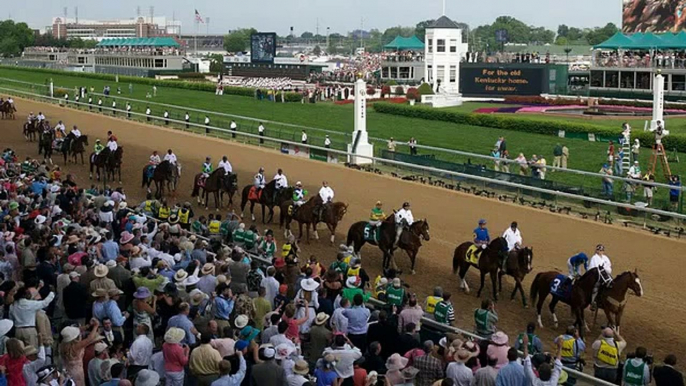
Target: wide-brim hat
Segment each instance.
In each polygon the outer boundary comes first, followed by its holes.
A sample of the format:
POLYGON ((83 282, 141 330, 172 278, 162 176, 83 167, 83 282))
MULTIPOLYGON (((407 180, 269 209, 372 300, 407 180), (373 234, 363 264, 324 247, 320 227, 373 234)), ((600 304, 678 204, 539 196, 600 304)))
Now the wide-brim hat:
POLYGON ((144 369, 137 373, 135 382, 135 386, 157 386, 160 380, 160 375, 156 371, 144 369))
POLYGON ((139 299, 145 299, 150 298, 151 294, 150 290, 146 287, 141 286, 137 288, 136 292, 133 294, 134 298, 139 299))
POLYGON ((275 347, 276 352, 275 357, 276 359, 281 360, 285 359, 291 356, 295 350, 295 348, 292 344, 286 343, 281 343, 275 347))
POLYGON ((56 367, 52 365, 48 365, 41 367, 37 372, 36 370, 37 381, 40 382, 44 381, 46 379, 57 371, 56 367))
POLYGON ((127 231, 123 231, 120 237, 120 244, 126 244, 130 242, 134 237, 132 234, 127 231))
POLYGON ((116 296, 124 294, 124 292, 117 288, 115 288, 108 290, 107 293, 108 296, 116 296))
POLYGON ((177 224, 179 220, 178 216, 176 215, 171 215, 169 218, 168 222, 171 224, 177 224))
POLYGON ((166 343, 177 344, 181 342, 185 337, 185 331, 182 329, 175 327, 170 327, 166 332, 164 336, 164 340, 166 343))
POLYGON ((301 281, 301 288, 306 291, 314 291, 319 287, 319 283, 315 280, 312 278, 308 278, 306 279, 301 281))
POLYGON ((181 269, 176 272, 174 276, 174 280, 177 282, 184 282, 188 276, 188 272, 184 270, 181 269))
POLYGON ((88 245, 92 245, 96 244, 102 240, 102 236, 97 234, 94 234, 88 238, 88 245))
POLYGON ((322 325, 330 318, 329 315, 323 312, 319 312, 316 316, 314 322, 317 325, 322 325))
POLYGON ((215 265, 212 263, 208 263, 204 264, 201 271, 203 275, 213 275, 215 271, 215 265))
POLYGON ((34 222, 38 225, 40 225, 46 222, 48 218, 42 215, 38 215, 34 220, 34 222))
POLYGON ((242 314, 238 316, 237 316, 235 320, 234 321, 234 325, 237 329, 241 329, 247 326, 249 319, 247 315, 242 314))
POLYGON ((0 337, 5 336, 12 328, 14 324, 13 320, 7 319, 4 319, 0 320, 0 337))
POLYGON ((29 356, 38 354, 38 351, 35 346, 31 345, 27 346, 25 346, 23 352, 25 354, 23 355, 28 357, 29 356))
POLYGON ((116 267, 117 264, 115 260, 108 260, 105 264, 108 268, 112 268, 116 267))
POLYGON ((303 375, 307 375, 309 372, 309 366, 307 362, 303 360, 298 360, 295 364, 293 368, 293 372, 296 374, 303 375))
POLYGON ((198 289, 195 289, 191 291, 190 296, 190 304, 194 306, 198 306, 199 305, 205 300, 208 298, 208 295, 198 289))
POLYGON ((400 370, 406 367, 409 361, 408 358, 406 358, 397 353, 395 353, 388 358, 386 362, 386 367, 388 371, 396 370, 400 370))
POLYGON ((120 202, 118 206, 119 210, 122 210, 127 208, 127 203, 125 201, 121 201, 123 202, 120 202))
POLYGON ((109 269, 106 265, 102 264, 100 264, 96 266, 94 270, 94 275, 99 278, 102 278, 108 275, 109 269))
POLYGON ((5 241, 11 241, 15 236, 15 232, 14 232, 7 231, 3 233, 3 237, 5 241))
POLYGON ((95 298, 106 297, 108 294, 107 290, 104 288, 99 288, 95 290, 97 291, 92 292, 92 296, 95 298))
POLYGON ((457 362, 465 363, 471 358, 475 356, 476 354, 469 351, 469 350, 464 349, 460 349, 455 352, 454 356, 454 360, 457 362))
POLYGON ((76 235, 70 235, 68 238, 66 243, 69 244, 73 244, 78 242, 79 241, 79 237, 76 235))
POLYGON ((60 334, 62 337, 63 342, 67 343, 72 341, 78 338, 79 337, 81 332, 79 328, 71 326, 67 326, 62 329, 60 334))
POLYGON ((420 370, 412 366, 405 368, 401 373, 402 376, 406 382, 411 381, 416 378, 416 377, 420 371, 420 370))
POLYGON ((260 333, 260 330, 256 328, 249 326, 245 326, 240 332, 241 339, 249 342, 256 338, 260 333))
POLYGON ((501 331, 498 331, 491 336, 491 340, 494 344, 499 345, 503 345, 508 343, 509 339, 509 338, 505 333, 501 331))
POLYGON ((184 282, 184 285, 189 286, 197 284, 199 281, 199 277, 194 275, 191 275, 186 278, 184 282))

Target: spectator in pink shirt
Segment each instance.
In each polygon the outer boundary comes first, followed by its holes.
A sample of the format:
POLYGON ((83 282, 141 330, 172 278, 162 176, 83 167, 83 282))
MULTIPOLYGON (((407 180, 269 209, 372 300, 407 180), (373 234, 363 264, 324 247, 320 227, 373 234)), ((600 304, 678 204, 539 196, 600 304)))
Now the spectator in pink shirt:
POLYGON ((494 357, 498 359, 495 369, 499 369, 507 364, 508 364, 507 354, 510 347, 508 343, 510 338, 502 331, 498 331, 491 336, 491 342, 487 348, 487 357, 494 357))
POLYGON ((417 304, 417 299, 415 294, 409 297, 408 306, 401 311, 399 315, 398 331, 401 333, 405 330, 405 326, 411 323, 413 323, 416 327, 415 331, 419 331, 421 323, 421 319, 424 313, 420 305, 417 304))
POLYGON ((185 338, 185 331, 179 328, 172 327, 165 333, 164 340, 165 342, 162 347, 165 366, 165 385, 170 386, 183 386, 185 375, 184 367, 188 364, 190 348, 186 345, 181 346, 180 342, 185 338))

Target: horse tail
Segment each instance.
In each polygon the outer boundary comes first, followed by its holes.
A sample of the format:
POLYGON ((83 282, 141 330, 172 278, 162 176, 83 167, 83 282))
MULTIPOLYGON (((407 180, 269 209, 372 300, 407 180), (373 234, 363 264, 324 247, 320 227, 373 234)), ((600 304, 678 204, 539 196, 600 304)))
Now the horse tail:
POLYGON ((146 168, 144 166, 142 173, 142 184, 141 186, 142 188, 145 187, 148 180, 146 172, 146 168))
POLYGON ((453 274, 456 274, 460 266, 460 257, 459 253, 461 248, 458 246, 456 248, 454 252, 453 261, 453 274))
POLYGON ((197 197, 199 194, 199 190, 198 177, 197 175, 194 179, 193 186, 193 190, 191 196, 192 197, 197 197))
POLYGON ((532 282, 529 295, 530 299, 530 303, 533 304, 536 302, 539 292, 539 288, 541 284, 541 278, 543 273, 541 272, 537 274, 532 282))

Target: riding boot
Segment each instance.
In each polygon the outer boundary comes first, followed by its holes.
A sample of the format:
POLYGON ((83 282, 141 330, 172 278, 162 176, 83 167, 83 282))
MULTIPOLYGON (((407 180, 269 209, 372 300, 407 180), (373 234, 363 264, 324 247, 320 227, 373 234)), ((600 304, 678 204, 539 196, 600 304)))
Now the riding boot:
POLYGON ((591 311, 596 311, 597 309, 596 298, 599 290, 598 286, 595 286, 593 289, 591 301, 591 311))
POLYGON ((404 228, 402 226, 398 226, 396 229, 396 236, 394 242, 394 247, 397 247, 404 228))

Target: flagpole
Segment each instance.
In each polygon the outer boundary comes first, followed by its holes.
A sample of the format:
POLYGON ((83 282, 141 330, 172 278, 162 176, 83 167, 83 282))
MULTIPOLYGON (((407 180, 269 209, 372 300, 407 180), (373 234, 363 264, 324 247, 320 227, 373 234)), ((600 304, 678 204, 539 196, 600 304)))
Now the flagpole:
POLYGON ((199 26, 199 23, 196 15, 195 24, 195 31, 194 46, 195 56, 197 59, 197 38, 199 26))

